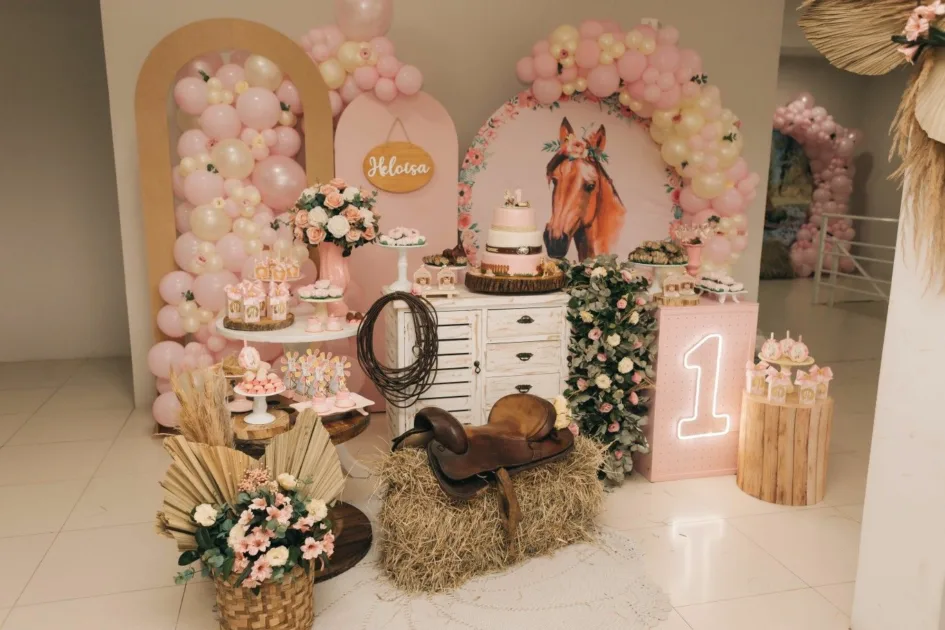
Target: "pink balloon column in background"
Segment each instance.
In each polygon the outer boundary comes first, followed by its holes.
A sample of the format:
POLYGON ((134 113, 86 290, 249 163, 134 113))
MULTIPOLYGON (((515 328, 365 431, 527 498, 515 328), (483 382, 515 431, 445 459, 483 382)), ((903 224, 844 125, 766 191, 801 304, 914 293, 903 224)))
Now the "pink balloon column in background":
MULTIPOLYGON (((790 254, 795 274, 800 277, 812 276, 816 267, 820 231, 824 214, 848 214, 855 172, 853 158, 857 145, 863 141, 862 131, 845 128, 838 124, 824 107, 816 106, 813 94, 802 92, 786 105, 777 108, 773 121, 774 129, 793 138, 802 145, 809 159, 814 185, 809 213, 809 222, 800 228, 790 254)), ((851 241, 856 235, 851 220, 832 218, 827 225, 828 234, 840 240, 851 241)), ((844 256, 838 262, 839 270, 848 273, 852 272, 856 266, 851 258, 844 256)), ((824 268, 831 269, 833 262, 833 256, 825 255, 824 268)), ((832 251, 832 244, 828 241, 826 251, 832 251)))
POLYGON ((380 101, 391 102, 401 94, 409 96, 419 92, 423 83, 422 73, 414 66, 404 64, 395 57, 393 43, 385 36, 390 26, 392 13, 392 0, 335 0, 334 7, 338 24, 312 28, 300 38, 300 44, 319 69, 323 79, 330 90, 329 97, 333 116, 338 117, 347 105, 364 92, 372 92, 380 101))
POLYGON ((544 106, 583 92, 588 100, 611 99, 648 123, 651 137, 660 146, 663 159, 682 179, 682 186, 673 192, 676 217, 687 223, 701 223, 713 216, 720 217, 717 233, 707 240, 703 253, 705 270, 728 268, 747 246, 747 206, 755 199, 761 178, 751 171, 741 155, 743 144, 741 124, 734 113, 722 106, 720 89, 708 84, 701 57, 696 51, 679 47, 680 32, 672 26, 655 27, 644 22, 624 33, 615 22, 588 20, 577 26, 561 25, 547 39, 534 44, 531 54, 516 62, 517 78, 528 84, 535 99, 544 106))

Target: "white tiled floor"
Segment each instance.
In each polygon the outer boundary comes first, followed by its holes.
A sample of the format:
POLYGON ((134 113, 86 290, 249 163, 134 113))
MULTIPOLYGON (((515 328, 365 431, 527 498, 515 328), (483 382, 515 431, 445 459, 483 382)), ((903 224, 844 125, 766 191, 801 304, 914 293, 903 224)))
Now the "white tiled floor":
MULTIPOLYGON (((148 412, 132 412, 130 369, 124 359, 0 365, 0 549, 5 569, 0 575, 0 629, 5 630, 211 630, 213 590, 206 582, 174 587, 175 555, 173 543, 154 534, 152 522, 161 497, 157 483, 168 461, 158 441, 149 436, 152 427, 148 412)), ((649 575, 669 593, 675 610, 659 630, 844 630, 848 628, 884 321, 875 316, 876 306, 809 307, 809 281, 762 283, 761 329, 803 334, 820 363, 832 365, 837 377, 832 387, 837 403, 826 503, 809 509, 793 509, 760 502, 739 491, 730 477, 651 484, 636 476, 608 496, 601 522, 630 534, 646 552, 649 575)), ((354 455, 368 456, 386 445, 385 423, 377 416, 370 430, 351 444, 354 455)), ((374 481, 349 479, 345 498, 362 503, 373 493, 374 481)))

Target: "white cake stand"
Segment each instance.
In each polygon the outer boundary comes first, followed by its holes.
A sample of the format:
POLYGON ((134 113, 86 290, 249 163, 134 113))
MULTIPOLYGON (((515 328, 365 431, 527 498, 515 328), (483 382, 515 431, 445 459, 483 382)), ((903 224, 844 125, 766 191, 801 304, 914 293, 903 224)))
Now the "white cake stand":
POLYGON ((341 302, 344 298, 342 295, 337 297, 319 298, 310 298, 310 299, 299 297, 299 300, 304 303, 312 305, 315 308, 314 315, 320 319, 327 319, 329 314, 327 304, 341 302))
POLYGON ((651 269, 653 271, 651 284, 649 290, 650 295, 656 295, 662 293, 662 282, 666 277, 675 271, 681 270, 686 268, 687 264, 661 265, 629 261, 636 267, 651 269))
POLYGON ((239 385, 234 388, 235 392, 248 398, 253 398, 253 407, 252 412, 243 419, 245 423, 255 425, 264 425, 273 423, 276 417, 267 412, 267 397, 281 394, 285 391, 285 387, 278 391, 264 394, 252 394, 245 391, 239 385))
POLYGON ((398 266, 398 277, 396 281, 383 288, 384 292, 388 293, 400 291, 405 292, 410 292, 412 288, 412 282, 408 280, 407 274, 408 262, 407 256, 408 250, 415 249, 420 249, 426 247, 426 243, 418 245, 398 245, 378 244, 383 248, 399 250, 398 266))

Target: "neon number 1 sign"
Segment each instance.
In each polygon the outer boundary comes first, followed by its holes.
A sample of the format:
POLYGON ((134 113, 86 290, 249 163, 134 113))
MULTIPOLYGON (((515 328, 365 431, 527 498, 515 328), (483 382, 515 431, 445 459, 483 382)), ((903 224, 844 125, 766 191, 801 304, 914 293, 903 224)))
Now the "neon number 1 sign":
MULTIPOLYGON (((696 371, 695 393, 692 413, 690 417, 680 419, 677 429, 678 438, 682 440, 712 437, 726 435, 731 430, 731 416, 727 414, 719 414, 717 405, 723 343, 722 335, 716 333, 707 335, 684 354, 684 368, 696 371), (711 394, 704 396, 703 367, 695 359, 694 355, 703 347, 713 343, 716 347, 714 373, 711 374, 711 394), (711 405, 705 410, 701 409, 707 402, 711 405), (724 428, 717 428, 721 424, 720 420, 724 420, 724 428)), ((706 352, 700 353, 705 356, 706 352)))

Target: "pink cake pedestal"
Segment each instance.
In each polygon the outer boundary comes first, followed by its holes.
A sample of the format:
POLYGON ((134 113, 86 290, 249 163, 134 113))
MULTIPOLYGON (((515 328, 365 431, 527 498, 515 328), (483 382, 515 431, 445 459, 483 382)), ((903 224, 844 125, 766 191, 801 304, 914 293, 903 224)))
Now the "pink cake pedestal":
POLYGON ((650 453, 634 455, 635 467, 652 482, 735 474, 736 468, 742 395, 745 385, 745 365, 753 357, 757 331, 758 304, 745 302, 720 304, 705 298, 699 306, 677 307, 661 307, 658 312, 659 328, 655 392, 650 411, 650 421, 644 429, 650 444, 650 453))

